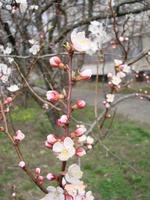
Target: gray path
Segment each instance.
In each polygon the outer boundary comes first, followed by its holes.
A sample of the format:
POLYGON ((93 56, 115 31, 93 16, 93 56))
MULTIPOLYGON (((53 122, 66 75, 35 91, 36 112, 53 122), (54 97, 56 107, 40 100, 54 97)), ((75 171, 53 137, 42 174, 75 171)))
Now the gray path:
MULTIPOLYGON (((143 123, 145 123, 150 124, 150 101, 142 100, 141 100, 137 98, 132 98, 124 101, 117 105, 117 112, 130 119, 136 121, 143 123)), ((95 93, 96 92, 85 89, 73 89, 73 98, 76 99, 82 99, 86 101, 88 105, 94 105, 94 99, 95 93)), ((97 95, 99 96, 98 100, 99 102, 99 106, 103 108, 102 101, 104 100, 101 94, 97 95)), ((120 95, 116 95, 116 99, 120 97, 120 95)))

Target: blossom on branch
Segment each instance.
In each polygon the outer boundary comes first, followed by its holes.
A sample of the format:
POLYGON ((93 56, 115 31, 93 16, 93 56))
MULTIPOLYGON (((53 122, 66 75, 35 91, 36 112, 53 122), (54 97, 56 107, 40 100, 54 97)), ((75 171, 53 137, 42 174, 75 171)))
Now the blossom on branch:
POLYGON ((7 90, 11 92, 15 92, 19 90, 19 89, 18 85, 14 84, 16 85, 12 85, 8 87, 7 86, 7 90))
POLYGON ((7 82, 9 77, 11 73, 11 68, 8 68, 8 66, 6 64, 0 63, 0 80, 4 83, 6 83, 7 82))
POLYGON ((68 123, 68 119, 67 115, 62 115, 57 121, 57 125, 61 127, 63 127, 67 125, 68 123))
POLYGON ((19 141, 19 142, 23 140, 25 137, 24 132, 23 134, 21 130, 17 130, 19 131, 16 131, 16 135, 13 137, 15 141, 19 141))
POLYGON ((83 100, 77 100, 76 104, 72 106, 72 109, 82 109, 86 106, 86 102, 83 100))
POLYGON ((49 61, 50 65, 55 68, 65 69, 65 65, 64 65, 61 60, 58 56, 54 56, 50 58, 49 61))
POLYGON ((75 151, 74 144, 73 140, 69 137, 67 137, 63 140, 65 141, 59 141, 55 143, 54 144, 52 148, 53 151, 56 155, 59 160, 63 161, 67 161, 67 160, 75 155, 75 151))
POLYGON ((74 49, 80 52, 84 52, 89 50, 91 46, 91 42, 90 39, 89 39, 85 37, 85 33, 84 31, 82 32, 77 32, 75 29, 71 34, 71 41, 74 49))
POLYGON ((64 98, 64 96, 63 95, 58 93, 58 92, 54 90, 49 90, 51 91, 47 91, 46 96, 48 101, 50 101, 54 103, 58 101, 60 99, 64 98))

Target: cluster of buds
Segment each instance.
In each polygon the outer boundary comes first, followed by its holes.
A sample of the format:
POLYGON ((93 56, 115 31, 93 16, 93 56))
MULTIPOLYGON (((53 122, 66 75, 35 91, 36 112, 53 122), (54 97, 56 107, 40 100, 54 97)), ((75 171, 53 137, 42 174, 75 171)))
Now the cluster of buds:
MULTIPOLYGON (((5 99, 4 100, 2 104, 3 110, 4 113, 8 113, 10 111, 9 107, 11 104, 13 100, 13 98, 12 97, 8 97, 5 99)), ((3 118, 1 114, 1 110, 0 113, 0 119, 3 118)), ((2 128, 2 130, 3 130, 3 129, 2 128)))
POLYGON ((104 106, 107 108, 109 108, 111 103, 115 100, 114 99, 115 95, 113 94, 107 94, 106 97, 105 101, 103 101, 104 106))
POLYGON ((108 83, 111 88, 116 89, 120 88, 121 81, 122 81, 120 77, 116 75, 112 75, 110 72, 107 76, 108 76, 109 82, 108 83))
POLYGON ((115 64, 115 68, 116 74, 114 75, 110 74, 112 73, 108 73, 108 76, 107 74, 109 80, 109 84, 111 88, 115 89, 119 89, 120 88, 120 84, 121 84, 123 78, 126 77, 127 74, 131 72, 131 70, 129 66, 125 64, 120 60, 114 60, 115 64))
POLYGON ((126 64, 125 64, 120 60, 115 59, 114 61, 115 65, 115 71, 117 72, 117 76, 121 78, 124 78, 127 74, 131 72, 131 68, 126 64))
POLYGON ((44 183, 44 178, 41 174, 41 169, 37 167, 35 170, 35 177, 38 183, 41 185, 44 183))
POLYGON ((85 133, 87 129, 86 129, 84 125, 77 125, 77 126, 76 130, 70 133, 70 136, 66 137, 56 137, 55 135, 51 134, 48 135, 45 144, 46 147, 52 149, 58 159, 62 161, 66 161, 67 160, 75 155, 76 155, 79 157, 85 156, 87 148, 88 149, 92 149, 92 146, 94 142, 94 139, 90 136, 86 136, 85 133))

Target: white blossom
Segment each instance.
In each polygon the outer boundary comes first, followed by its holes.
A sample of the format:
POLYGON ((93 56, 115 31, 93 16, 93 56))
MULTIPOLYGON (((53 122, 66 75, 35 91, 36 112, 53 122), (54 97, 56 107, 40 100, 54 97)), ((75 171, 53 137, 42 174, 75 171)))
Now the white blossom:
POLYGON ((28 6, 27 0, 15 0, 17 1, 15 2, 20 4, 20 9, 21 13, 24 13, 26 10, 28 6))
POLYGON ((71 164, 73 165, 69 166, 68 170, 65 176, 66 181, 69 183, 76 184, 74 183, 79 183, 81 178, 82 178, 83 173, 80 169, 80 167, 76 164, 71 164))
POLYGON ((5 55, 9 55, 12 51, 13 50, 9 47, 5 47, 7 48, 3 50, 3 52, 5 55))
POLYGON ((103 24, 103 23, 97 21, 93 21, 90 23, 89 30, 92 33, 89 36, 91 41, 92 41, 91 47, 88 52, 91 55, 97 51, 97 50, 102 49, 102 45, 110 40, 110 36, 108 35, 104 29, 103 24))
POLYGON ((19 89, 18 85, 14 84, 16 85, 12 85, 9 87, 7 87, 7 91, 8 90, 11 92, 15 92, 19 90, 19 89))
POLYGON ((114 96, 115 98, 114 94, 107 94, 106 97, 107 102, 112 103, 114 100, 114 96))
POLYGON ((30 50, 28 51, 34 55, 36 55, 40 50, 40 45, 38 44, 33 44, 33 46, 29 49, 30 50))
POLYGON ((0 63, 0 80, 4 83, 6 83, 7 82, 9 77, 11 73, 11 68, 7 68, 9 67, 5 64, 4 63, 0 63))
POLYGON ((67 137, 63 140, 65 141, 57 142, 53 145, 53 150, 52 148, 53 152, 57 153, 56 154, 58 159, 62 161, 66 161, 74 155, 75 155, 75 151, 74 144, 73 140, 69 137, 67 137))
POLYGON ((121 80, 119 76, 115 75, 111 78, 113 79, 111 81, 114 85, 118 86, 121 82, 121 80))
POLYGON ((77 32, 75 29, 71 34, 71 41, 73 45, 74 49, 80 52, 87 51, 90 49, 91 43, 90 39, 89 39, 85 37, 85 33, 84 31, 82 32, 77 32))

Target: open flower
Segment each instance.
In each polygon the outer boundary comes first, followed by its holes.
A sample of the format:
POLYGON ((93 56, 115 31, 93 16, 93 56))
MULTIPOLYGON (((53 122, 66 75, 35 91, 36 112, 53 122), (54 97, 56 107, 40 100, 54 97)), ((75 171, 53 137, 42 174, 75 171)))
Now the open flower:
POLYGON ((77 164, 71 164, 73 165, 69 166, 68 170, 65 176, 65 179, 67 182, 72 184, 79 183, 81 178, 82 178, 83 173, 80 168, 77 164))
POLYGON ((114 100, 114 96, 115 98, 114 94, 107 94, 106 97, 106 101, 110 103, 112 103, 114 100))
POLYGON ((70 200, 86 200, 84 196, 85 192, 85 189, 86 187, 82 181, 79 182, 74 184, 67 184, 65 185, 65 189, 68 193, 68 194, 72 196, 72 199, 70 198, 71 199, 68 198, 67 200, 69 199, 70 200), (78 194, 82 194, 84 195, 80 196, 82 198, 77 198, 78 194))
POLYGON ((75 155, 75 151, 74 144, 73 140, 69 137, 67 137, 63 140, 65 141, 60 141, 59 143, 59 141, 55 143, 54 144, 52 149, 54 153, 56 153, 58 159, 62 161, 66 161, 74 155, 75 155))
POLYGON ((121 83, 121 80, 119 76, 114 75, 112 78, 111 82, 113 82, 111 83, 117 86, 121 83))
POLYGON ((40 47, 39 44, 34 44, 29 50, 29 52, 33 54, 34 55, 35 55, 40 51, 40 47))
POLYGON ((20 10, 23 14, 25 12, 28 6, 27 0, 15 0, 17 1, 15 2, 20 4, 20 10))
POLYGON ((9 67, 5 64, 4 63, 0 63, 0 80, 4 83, 6 83, 7 82, 9 77, 11 73, 11 68, 7 68, 9 67))
POLYGON ((7 90, 11 92, 15 92, 19 90, 19 89, 18 85, 14 84, 16 85, 12 85, 9 87, 7 87, 7 90))
POLYGON ((75 29, 71 34, 71 41, 73 45, 74 49, 80 52, 87 51, 89 50, 91 46, 91 42, 90 39, 89 39, 85 37, 85 33, 84 31, 82 32, 77 32, 75 29))
POLYGON ((56 187, 51 186, 50 185, 47 189, 49 193, 45 195, 45 197, 39 200, 65 200, 64 194, 64 190, 60 187, 54 188, 56 187))

